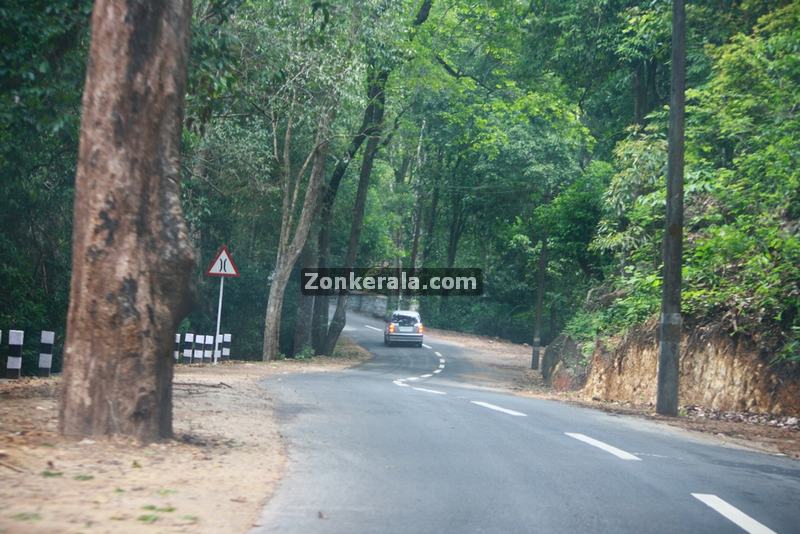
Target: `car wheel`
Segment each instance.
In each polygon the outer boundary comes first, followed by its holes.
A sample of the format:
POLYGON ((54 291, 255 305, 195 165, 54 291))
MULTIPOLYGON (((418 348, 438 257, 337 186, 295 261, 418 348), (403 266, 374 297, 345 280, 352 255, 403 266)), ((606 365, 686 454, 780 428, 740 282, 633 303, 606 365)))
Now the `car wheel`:
POLYGON ((416 344, 417 348, 421 348, 423 345, 423 343, 421 342, 419 342, 416 344))

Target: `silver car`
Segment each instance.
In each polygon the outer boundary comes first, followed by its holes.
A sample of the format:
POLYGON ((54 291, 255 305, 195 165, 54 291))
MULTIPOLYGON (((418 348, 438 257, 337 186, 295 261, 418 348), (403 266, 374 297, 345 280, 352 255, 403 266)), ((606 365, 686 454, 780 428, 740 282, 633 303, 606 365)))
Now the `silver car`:
POLYGON ((387 321, 384 330, 384 344, 389 346, 395 343, 413 343, 418 347, 422 347, 424 330, 419 313, 415 311, 405 310, 398 310, 393 312, 391 316, 387 321))

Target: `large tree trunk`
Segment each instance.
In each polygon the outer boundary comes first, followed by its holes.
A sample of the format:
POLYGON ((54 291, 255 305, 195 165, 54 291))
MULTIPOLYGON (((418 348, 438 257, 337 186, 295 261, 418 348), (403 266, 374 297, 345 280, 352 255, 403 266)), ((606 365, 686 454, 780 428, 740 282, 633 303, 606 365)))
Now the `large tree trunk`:
POLYGON ((74 212, 73 260, 59 429, 67 436, 126 434, 148 441, 172 435, 172 351, 176 326, 190 308, 190 279, 195 262, 180 204, 179 151, 185 89, 191 3, 187 0, 144 2, 96 0, 92 17, 92 36, 84 96, 74 212))
POLYGON ((663 249, 664 261, 660 333, 657 398, 656 409, 658 414, 674 416, 678 415, 679 393, 679 355, 682 320, 681 307, 683 212, 684 135, 685 93, 686 75, 685 71, 686 47, 685 9, 683 0, 673 0, 672 53, 672 68, 667 183, 666 226, 663 249))

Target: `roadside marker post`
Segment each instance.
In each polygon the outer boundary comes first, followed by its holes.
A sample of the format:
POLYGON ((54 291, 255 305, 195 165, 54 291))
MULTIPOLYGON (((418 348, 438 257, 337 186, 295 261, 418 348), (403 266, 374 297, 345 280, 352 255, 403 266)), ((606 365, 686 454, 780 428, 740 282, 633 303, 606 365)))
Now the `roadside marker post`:
POLYGON ((180 355, 181 351, 181 334, 176 332, 175 337, 174 358, 177 363, 179 360, 180 355))
POLYGON ((212 360, 213 340, 212 336, 206 335, 204 338, 204 342, 203 349, 204 347, 202 358, 202 363, 205 363, 206 360, 212 360))
POLYGON ((192 362, 193 349, 194 341, 194 333, 187 333, 184 335, 183 346, 183 362, 188 364, 192 362))
POLYGON ((21 378, 22 353, 22 348, 24 336, 24 332, 19 330, 9 330, 9 349, 6 368, 6 378, 21 378))
POLYGON ((194 345, 193 357, 191 363, 202 363, 204 345, 205 341, 204 336, 200 335, 196 335, 194 339, 195 342, 194 345))
POLYGON ((223 359, 230 360, 231 338, 231 333, 227 333, 223 335, 222 351, 222 355, 223 359))
POLYGON ((224 283, 225 278, 230 277, 240 277, 239 272, 227 247, 224 244, 218 251, 215 257, 210 264, 206 272, 206 276, 214 276, 220 278, 220 286, 217 315, 215 336, 211 339, 214 344, 213 355, 213 360, 216 365, 219 356, 217 348, 218 341, 220 338, 220 329, 222 305, 223 301, 224 283))
POLYGON ((42 331, 40 338, 40 346, 38 368, 38 376, 43 377, 49 377, 51 374, 53 350, 55 335, 54 331, 42 331))

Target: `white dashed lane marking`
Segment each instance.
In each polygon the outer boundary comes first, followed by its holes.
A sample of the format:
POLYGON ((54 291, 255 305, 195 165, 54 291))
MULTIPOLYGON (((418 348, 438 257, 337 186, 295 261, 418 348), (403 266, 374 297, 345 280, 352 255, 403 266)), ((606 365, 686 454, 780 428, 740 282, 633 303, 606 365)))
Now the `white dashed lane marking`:
POLYGON ((488 403, 480 401, 474 401, 470 401, 470 402, 479 406, 510 415, 514 416, 518 416, 525 417, 526 414, 498 406, 488 403))
POLYGON ((422 346, 427 349, 432 349, 432 347, 428 345, 423 343, 422 346))
POLYGON ((413 390, 424 392, 441 395, 446 395, 446 393, 441 391, 423 388, 416 387, 412 387, 413 390))
POLYGON ((575 433, 565 432, 566 435, 573 438, 603 450, 621 459, 626 460, 641 461, 641 459, 636 456, 625 451, 580 433, 575 433))
MULTIPOLYGON (((434 376, 434 374, 438 374, 442 373, 445 366, 445 360, 440 352, 434 352, 439 359, 438 368, 429 373, 418 376, 411 377, 393 380, 393 383, 398 386, 406 387, 410 386, 404 382, 411 381, 415 381, 430 378, 434 376)), ((435 390, 426 390, 423 388, 412 388, 420 391, 435 392, 435 390)), ((364 325, 365 327, 377 330, 376 328, 369 325, 364 325)), ((423 344, 425 347, 430 349, 431 347, 423 344)))
POLYGON ((370 325, 363 325, 367 328, 376 331, 382 332, 383 330, 379 328, 374 327, 370 325))
POLYGON ((705 504, 750 534, 776 534, 775 532, 738 509, 717 496, 712 494, 708 494, 692 493, 691 495, 705 504))

